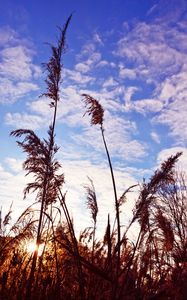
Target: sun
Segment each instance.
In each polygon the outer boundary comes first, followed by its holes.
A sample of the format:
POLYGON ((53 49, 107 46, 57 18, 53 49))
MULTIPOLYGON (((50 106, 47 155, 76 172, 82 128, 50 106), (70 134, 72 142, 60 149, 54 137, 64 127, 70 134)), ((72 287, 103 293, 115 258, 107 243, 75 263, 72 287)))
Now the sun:
POLYGON ((33 240, 33 242, 28 242, 26 246, 27 250, 27 252, 30 252, 31 253, 35 251, 36 249, 36 244, 33 240))
MULTIPOLYGON (((34 241, 28 241, 26 244, 25 248, 27 252, 31 254, 35 252, 33 251, 35 251, 37 247, 36 246, 36 242, 34 241)), ((38 256, 41 256, 44 248, 44 244, 40 244, 39 247, 38 252, 38 256)))

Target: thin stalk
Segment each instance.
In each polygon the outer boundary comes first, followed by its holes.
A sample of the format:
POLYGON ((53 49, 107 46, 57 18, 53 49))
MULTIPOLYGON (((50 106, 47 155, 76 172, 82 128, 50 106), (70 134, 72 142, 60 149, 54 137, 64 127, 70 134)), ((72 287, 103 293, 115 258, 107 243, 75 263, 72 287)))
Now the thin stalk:
POLYGON ((42 229, 41 231, 42 223, 43 219, 44 209, 45 204, 48 181, 47 179, 49 170, 49 163, 52 153, 53 142, 54 136, 54 131, 56 118, 57 106, 57 101, 56 103, 54 113, 52 129, 52 134, 50 140, 49 147, 48 163, 46 167, 46 171, 44 179, 43 192, 42 196, 40 212, 38 228, 37 233, 36 244, 36 248, 34 252, 33 257, 31 269, 28 282, 28 286, 26 295, 26 299, 31 299, 31 294, 32 286, 34 279, 34 274, 35 272, 38 255, 38 251, 41 239, 42 229))
POLYGON ((96 226, 96 222, 94 222, 93 235, 92 249, 92 259, 91 260, 93 265, 94 260, 94 256, 95 246, 95 240, 96 226))
POLYGON ((32 264, 28 282, 28 286, 26 296, 27 300, 31 299, 31 295, 32 285, 34 280, 34 276, 38 255, 38 251, 42 233, 41 228, 46 200, 47 187, 48 183, 48 176, 49 168, 51 160, 53 154, 54 136, 57 112, 57 106, 59 99, 59 86, 61 79, 61 60, 62 52, 64 47, 65 39, 65 34, 68 26, 71 19, 71 15, 68 19, 62 32, 61 39, 59 42, 58 47, 56 52, 58 56, 56 57, 52 56, 53 60, 49 62, 47 66, 47 70, 49 73, 49 80, 46 81, 48 86, 49 92, 45 94, 53 100, 53 104, 54 110, 52 125, 51 133, 49 143, 48 155, 47 160, 46 171, 44 176, 43 189, 40 212, 38 228, 37 232, 36 245, 36 249, 33 256, 32 264), (55 75, 53 68, 52 63, 56 63, 58 70, 55 75), (51 94, 51 79, 53 88, 51 94))
POLYGON ((117 225, 117 261, 116 280, 114 289, 113 294, 113 298, 116 293, 116 292, 118 285, 118 278, 120 266, 120 254, 121 242, 120 244, 121 239, 120 220, 119 205, 117 195, 117 191, 115 181, 112 164, 111 161, 110 156, 106 142, 104 134, 104 129, 101 123, 101 129, 102 137, 108 160, 110 170, 111 174, 113 187, 115 202, 116 215, 117 225))
MULTIPOLYGON (((43 258, 45 251, 46 246, 48 241, 48 236, 50 224, 50 220, 48 220, 47 232, 44 244, 44 249, 43 247, 42 255, 40 257, 38 269, 36 279, 35 288, 37 291, 38 287, 38 283, 39 275, 41 274, 41 270, 42 266, 43 258)), ((43 226, 45 226, 44 224, 43 226)), ((47 220, 46 221, 47 223, 47 220)))
MULTIPOLYGON (((96 226, 96 222, 94 221, 93 233, 92 244, 91 260, 92 265, 94 264, 94 260, 95 244, 95 240, 96 226)), ((93 287, 92 282, 92 276, 93 278, 92 274, 90 274, 89 279, 88 286, 87 299, 90 299, 91 288, 93 287)))
POLYGON ((54 222, 54 220, 52 220, 52 213, 51 211, 51 216, 52 228, 53 240, 54 246, 55 258, 56 268, 57 284, 57 293, 61 292, 60 291, 59 289, 60 285, 60 278, 59 265, 57 253, 57 247, 55 237, 54 222))
POLYGON ((141 228, 138 235, 137 239, 132 255, 129 260, 123 271, 123 274, 125 270, 126 272, 122 285, 121 283, 121 288, 119 292, 118 297, 117 299, 120 300, 122 295, 123 290, 125 286, 125 282, 127 282, 130 269, 131 265, 132 265, 135 254, 137 249, 138 249, 139 243, 141 239, 142 232, 142 228, 141 228))

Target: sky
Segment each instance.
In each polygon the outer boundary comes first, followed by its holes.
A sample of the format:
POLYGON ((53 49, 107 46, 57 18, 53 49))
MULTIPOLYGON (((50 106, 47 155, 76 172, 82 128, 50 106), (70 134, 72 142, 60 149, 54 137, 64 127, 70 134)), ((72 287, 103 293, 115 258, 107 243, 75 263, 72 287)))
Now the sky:
MULTIPOLYGON (((107 222, 107 214, 115 215, 111 178, 99 128, 91 126, 89 117, 84 115, 85 110, 81 94, 87 93, 99 100, 105 110, 104 121, 105 134, 113 165, 117 188, 118 198, 130 186, 150 177, 163 160, 179 151, 183 152, 177 168, 185 170, 187 166, 187 17, 187 0, 181 0, 78 0, 64 1, 60 0, 46 1, 0 0, 0 166, 0 206, 5 216, 13 200, 12 212, 13 222, 24 209, 34 201, 33 194, 23 201, 23 190, 29 179, 21 168, 25 156, 17 146, 14 138, 9 135, 11 131, 20 128, 28 128, 33 130, 41 137, 45 137, 52 115, 47 98, 39 97, 46 89, 42 63, 47 62, 50 56, 50 48, 47 43, 55 43, 58 36, 58 26, 63 26, 69 15, 74 13, 67 34, 67 50, 63 58, 63 81, 61 87, 61 96, 57 118, 56 141, 60 148, 58 155, 65 177, 64 191, 67 191, 67 203, 76 227, 78 231, 87 226, 91 226, 90 214, 86 207, 86 198, 84 186, 88 183, 88 175, 94 182, 99 206, 98 229, 102 233, 107 222)), ((137 194, 136 190, 130 193, 121 218, 123 225, 128 223, 137 194)))

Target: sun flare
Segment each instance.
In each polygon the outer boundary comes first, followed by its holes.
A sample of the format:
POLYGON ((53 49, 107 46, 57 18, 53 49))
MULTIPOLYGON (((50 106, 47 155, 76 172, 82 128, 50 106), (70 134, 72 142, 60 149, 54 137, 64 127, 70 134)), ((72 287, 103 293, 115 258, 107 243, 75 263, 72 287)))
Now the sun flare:
MULTIPOLYGON (((25 246, 27 252, 31 254, 35 252, 34 251, 37 249, 36 242, 34 241, 29 241, 28 243, 27 241, 26 248, 25 246)), ((44 244, 40 244, 39 247, 38 252, 38 256, 41 256, 44 248, 44 244)))

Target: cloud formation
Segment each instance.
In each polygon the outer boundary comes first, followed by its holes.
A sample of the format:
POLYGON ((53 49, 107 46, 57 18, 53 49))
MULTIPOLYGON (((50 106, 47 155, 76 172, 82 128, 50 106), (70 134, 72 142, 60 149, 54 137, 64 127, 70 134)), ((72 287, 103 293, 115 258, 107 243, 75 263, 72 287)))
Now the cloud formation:
POLYGON ((36 79, 41 76, 41 70, 39 66, 33 63, 33 59, 34 53, 31 47, 30 48, 24 40, 19 38, 18 34, 13 30, 9 28, 1 28, 0 33, 0 103, 13 103, 22 98, 29 93, 37 91, 39 88, 38 84, 36 83, 36 79))

